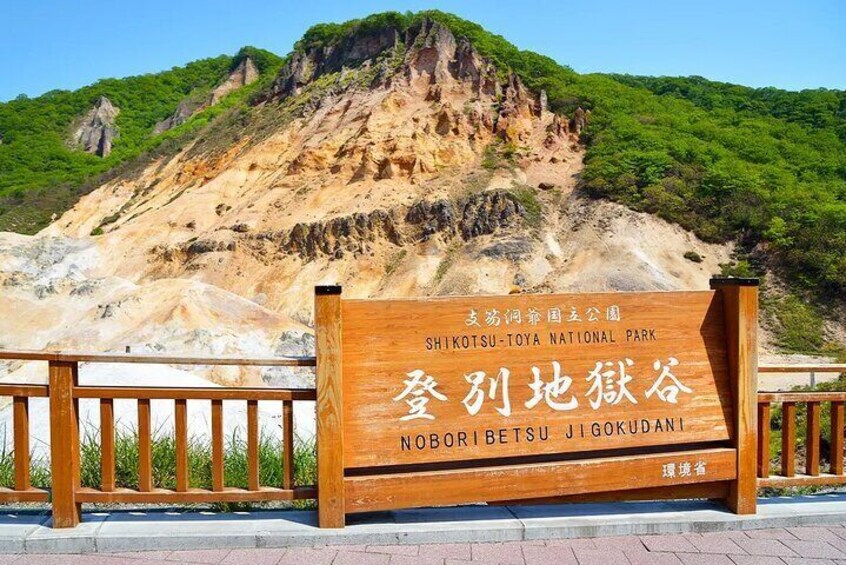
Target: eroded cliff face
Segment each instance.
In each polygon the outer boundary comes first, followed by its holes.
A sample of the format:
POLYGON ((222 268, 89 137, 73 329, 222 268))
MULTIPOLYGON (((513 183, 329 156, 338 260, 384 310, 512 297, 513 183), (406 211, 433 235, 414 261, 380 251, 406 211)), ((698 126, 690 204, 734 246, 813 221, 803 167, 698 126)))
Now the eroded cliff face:
POLYGON ((540 158, 530 145, 539 140, 546 142, 544 159, 565 159, 579 155, 575 137, 569 136, 566 121, 546 111, 545 94, 532 95, 512 73, 500 79, 495 68, 472 48, 466 40, 457 42, 449 30, 437 23, 426 20, 403 33, 390 28, 348 37, 338 43, 295 53, 276 79, 267 104, 295 102, 304 121, 297 137, 304 141, 288 165, 287 175, 301 175, 324 169, 348 182, 395 179, 421 180, 447 167, 466 165, 479 166, 479 155, 493 143, 525 145, 525 155, 540 158), (327 130, 331 126, 343 128, 345 132, 327 130))
POLYGON ((118 130, 115 124, 115 120, 121 109, 114 106, 107 97, 101 96, 84 116, 78 120, 73 129, 71 136, 71 144, 77 146, 87 152, 106 158, 111 152, 113 139, 118 136, 118 130))
POLYGON ((230 73, 224 81, 212 90, 208 100, 208 105, 215 105, 224 97, 231 92, 255 82, 259 77, 259 72, 251 57, 244 57, 230 73))
POLYGON ((158 134, 171 129, 186 122, 190 117, 208 107, 216 104, 228 94, 238 89, 253 83, 259 78, 259 71, 250 57, 244 57, 220 84, 213 89, 211 93, 206 96, 192 95, 180 101, 172 115, 154 125, 154 134, 158 134))
MULTIPOLYGON (((530 92, 515 75, 497 69, 468 43, 437 23, 426 21, 407 31, 385 29, 353 34, 335 43, 295 53, 266 94, 248 114, 231 115, 172 157, 162 158, 137 173, 116 178, 91 193, 34 239, 53 237, 63 241, 85 241, 99 256, 80 270, 85 281, 118 280, 143 288, 166 281, 204 285, 272 314, 273 328, 311 322, 314 285, 342 283, 346 297, 403 297, 451 294, 566 291, 571 290, 706 288, 708 277, 728 258, 729 248, 704 244, 676 226, 616 205, 588 200, 576 189, 584 152, 577 135, 591 117, 584 110, 565 117, 548 111, 544 92, 530 92), (705 261, 695 264, 682 258, 687 251, 696 251, 705 261)), ((203 314, 211 325, 227 318, 230 300, 221 298, 203 314)), ((38 302, 35 284, 15 290, 38 302)))

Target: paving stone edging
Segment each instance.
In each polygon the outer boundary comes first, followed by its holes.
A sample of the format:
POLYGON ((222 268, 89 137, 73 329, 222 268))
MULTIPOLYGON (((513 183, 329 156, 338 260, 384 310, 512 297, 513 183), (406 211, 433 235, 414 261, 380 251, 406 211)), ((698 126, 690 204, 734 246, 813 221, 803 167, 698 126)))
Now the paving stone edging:
POLYGON ((758 515, 736 516, 717 504, 705 501, 689 501, 531 506, 478 506, 408 510, 349 517, 349 526, 342 530, 317 529, 315 512, 197 513, 157 512, 148 514, 127 512, 85 514, 82 524, 74 529, 55 530, 51 528, 49 514, 0 514, 0 553, 80 553, 167 550, 262 548, 355 544, 378 545, 514 541, 545 539, 709 532, 838 524, 846 522, 846 493, 799 497, 760 499, 758 515))

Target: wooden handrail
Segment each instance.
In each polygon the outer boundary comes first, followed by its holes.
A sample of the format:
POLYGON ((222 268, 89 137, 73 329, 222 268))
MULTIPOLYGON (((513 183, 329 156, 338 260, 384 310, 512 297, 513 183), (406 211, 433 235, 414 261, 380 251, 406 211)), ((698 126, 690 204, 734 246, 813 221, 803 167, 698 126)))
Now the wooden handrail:
MULTIPOLYGON (((54 458, 71 462, 66 474, 54 469, 53 501, 54 515, 62 518, 56 526, 72 526, 78 523, 80 502, 153 502, 192 503, 218 501, 292 500, 317 496, 314 487, 296 485, 294 479, 294 436, 293 401, 316 401, 315 387, 304 388, 117 386, 83 386, 78 383, 78 363, 96 363, 316 367, 316 357, 212 357, 60 351, 0 350, 0 360, 49 361, 51 369, 51 385, 0 382, 0 395, 14 398, 16 445, 26 446, 29 434, 28 397, 51 397, 51 447, 62 446, 66 453, 53 453, 54 458), (150 400, 174 400, 177 447, 176 488, 171 492, 153 485, 150 416, 150 400), (114 475, 114 399, 133 399, 137 401, 139 434, 139 483, 137 491, 117 487, 114 475), (212 411, 212 490, 190 488, 187 464, 187 400, 211 401, 212 411), (247 489, 234 489, 225 485, 223 463, 223 400, 247 401, 249 485, 247 489), (78 418, 74 399, 99 399, 102 425, 101 434, 101 490, 78 487, 78 418), (284 473, 279 485, 266 486, 260 483, 258 453, 258 400, 282 401, 284 473)), ((846 483, 842 454, 831 457, 829 474, 820 468, 820 403, 832 402, 832 446, 839 454, 846 403, 846 392, 766 392, 758 392, 758 486, 777 486, 846 483), (771 477, 769 470, 769 428, 771 403, 784 405, 782 475, 771 477), (809 417, 804 475, 797 475, 795 467, 795 404, 807 404, 809 417)), ((16 488, 0 490, 0 500, 46 500, 49 493, 30 487, 28 449, 15 452, 16 488)), ((759 365, 759 373, 845 373, 846 364, 759 365)))
POLYGON ((758 367, 758 373, 839 373, 846 372, 846 364, 818 364, 774 365, 761 364, 758 367))
POLYGON ((793 402, 791 403, 813 402, 846 401, 846 391, 821 392, 809 391, 806 392, 800 391, 794 392, 759 392, 757 398, 758 403, 772 403, 793 402))
POLYGON ((0 360, 33 360, 71 362, 157 364, 198 365, 230 365, 253 366, 292 366, 311 367, 316 366, 316 357, 210 357, 155 355, 124 353, 91 353, 64 351, 4 350, 0 350, 0 360))
POLYGON ((274 401, 301 400, 316 400, 316 390, 312 388, 290 389, 269 388, 215 387, 165 387, 101 386, 82 386, 78 385, 73 388, 73 398, 120 399, 210 400, 270 400, 274 401))
POLYGON ((45 397, 49 396, 49 386, 45 384, 41 385, 37 384, 7 383, 0 383, 0 396, 25 397, 45 397))
MULTIPOLYGON (((0 360, 32 360, 101 363, 167 364, 196 365, 287 366, 312 367, 316 365, 316 358, 312 356, 298 357, 211 357, 116 353, 92 353, 65 351, 21 350, 0 350, 0 360)), ((758 367, 758 373, 793 373, 818 372, 837 373, 846 372, 846 364, 831 364, 771 365, 763 364, 758 367)))

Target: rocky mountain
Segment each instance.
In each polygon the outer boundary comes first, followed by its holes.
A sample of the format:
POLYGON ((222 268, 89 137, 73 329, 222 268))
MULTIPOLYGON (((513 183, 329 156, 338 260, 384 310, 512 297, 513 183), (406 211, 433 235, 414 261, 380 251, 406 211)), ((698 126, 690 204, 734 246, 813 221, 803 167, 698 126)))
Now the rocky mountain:
POLYGON ((259 71, 253 60, 250 56, 246 56, 239 61, 237 65, 229 74, 225 81, 214 88, 208 98, 207 104, 210 106, 214 105, 221 101, 227 95, 236 90, 253 83, 259 79, 259 71))
POLYGON ((207 108, 215 105, 224 99, 229 94, 258 80, 260 74, 255 64, 249 55, 240 60, 235 68, 231 71, 223 82, 215 87, 208 95, 204 96, 200 93, 194 93, 190 96, 180 101, 172 115, 161 121, 156 123, 153 129, 153 134, 159 134, 185 123, 190 117, 207 108))
MULTIPOLYGON (((260 297, 264 306, 307 323, 311 315, 311 286, 323 282, 341 282, 351 296, 389 296, 487 292, 492 293, 595 288, 599 277, 571 271, 570 266, 608 255, 598 248, 613 245, 621 255, 618 264, 602 266, 603 273, 616 268, 620 273, 600 283, 600 288, 680 288, 704 284, 719 262, 728 260, 728 248, 703 244, 681 233, 675 258, 666 247, 652 260, 661 267, 622 266, 642 245, 622 251, 622 237, 602 225, 619 215, 636 216, 620 207, 604 206, 575 191, 584 150, 575 131, 583 122, 547 110, 542 92, 531 93, 514 73, 499 73, 493 63, 436 21, 426 19, 400 34, 397 30, 351 35, 339 46, 318 46, 291 57, 261 103, 260 113, 239 143, 198 142, 143 169, 134 179, 121 177, 90 193, 44 232, 54 236, 84 238, 102 229, 96 243, 121 260, 100 266, 98 274, 138 280, 176 278, 200 280, 248 298, 260 297), (693 264, 682 257, 690 246, 707 258, 705 264, 693 264), (265 131, 263 121, 275 120, 287 111, 285 123, 265 131)), ((641 225, 672 232, 674 228, 641 216, 641 225)))
POLYGON ((107 97, 101 95, 90 110, 79 121, 72 134, 71 143, 79 147, 85 151, 101 157, 106 157, 111 153, 113 139, 119 135, 115 122, 120 110, 114 106, 107 97))
MULTIPOLYGON (((7 347, 81 347, 114 350, 274 354, 309 351, 313 285, 339 283, 348 297, 395 297, 457 294, 706 288, 709 277, 722 271, 770 276, 769 348, 828 352, 844 333, 842 321, 823 321, 813 304, 814 291, 790 274, 804 259, 812 228, 786 219, 788 208, 773 209, 761 184, 750 194, 743 183, 758 176, 794 187, 805 183, 775 160, 758 169, 775 138, 758 130, 758 148, 737 141, 743 126, 722 123, 750 119, 747 110, 723 108, 713 116, 674 93, 664 96, 626 78, 581 76, 541 56, 519 51, 505 41, 453 16, 431 12, 412 15, 383 14, 360 21, 312 27, 284 60, 252 51, 214 68, 214 76, 176 95, 139 129, 149 150, 130 157, 79 191, 85 193, 36 235, 0 234, 3 336, 7 347), (785 341, 798 322, 815 341, 785 341), (726 126, 735 137, 723 143, 726 126)), ((835 143, 828 134, 772 114, 763 102, 764 122, 792 144, 835 143)), ((249 373, 202 375, 219 383, 279 382, 294 376, 249 373)), ((793 158, 788 145, 773 145, 781 159, 793 158)), ((839 187, 835 165, 824 186, 839 187)), ((126 138, 112 139, 116 154, 126 138)))

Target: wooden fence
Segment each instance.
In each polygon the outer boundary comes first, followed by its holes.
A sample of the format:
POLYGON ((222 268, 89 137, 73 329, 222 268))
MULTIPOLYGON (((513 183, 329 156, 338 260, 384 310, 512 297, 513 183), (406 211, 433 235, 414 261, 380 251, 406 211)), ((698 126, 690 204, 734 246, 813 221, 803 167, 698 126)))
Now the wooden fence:
POLYGON ((316 498, 316 487, 294 484, 294 432, 293 401, 316 401, 316 389, 236 388, 199 387, 195 388, 101 386, 84 386, 79 383, 79 363, 136 363, 151 364, 316 367, 316 358, 211 358, 108 354, 59 353, 20 351, 0 351, 0 359, 13 360, 47 361, 49 366, 49 383, 45 385, 0 384, 0 395, 13 398, 15 488, 0 488, 0 503, 19 502, 52 502, 53 527, 74 527, 80 522, 81 503, 154 503, 177 504, 224 502, 279 501, 316 498), (115 487, 115 436, 114 399, 133 399, 137 401, 139 450, 138 464, 139 486, 137 490, 115 487), (188 488, 188 401, 203 401, 211 403, 212 490, 188 488), (173 400, 174 406, 176 488, 172 490, 153 487, 152 454, 151 403, 153 399, 173 400), (224 479, 223 400, 246 401, 246 430, 248 489, 226 487, 224 479), (280 485, 261 485, 259 479, 259 428, 258 405, 259 401, 282 401, 283 454, 283 479, 280 485), (29 400, 33 397, 49 397, 50 418, 51 492, 32 487, 30 480, 29 417, 29 400), (79 399, 98 399, 100 404, 101 487, 97 489, 81 487, 80 480, 79 399))
MULTIPOLYGON (((784 487, 846 484, 844 470, 844 431, 846 407, 846 391, 834 392, 758 392, 757 473, 759 487, 784 487), (772 419, 771 408, 773 404, 780 405, 782 410, 780 475, 771 475, 770 468, 771 460, 770 447, 772 419), (805 457, 804 474, 796 474, 796 444, 797 404, 805 406, 806 412, 805 457), (822 431, 820 427, 821 403, 830 403, 829 458, 829 473, 822 473, 820 468, 822 431)), ((846 373, 846 364, 825 365, 759 365, 758 373, 846 373)))
MULTIPOLYGON (((51 502, 54 528, 73 527, 80 522, 81 503, 151 503, 182 504, 224 502, 279 501, 317 498, 317 488, 313 485, 296 485, 294 479, 294 432, 293 403, 297 401, 316 401, 316 389, 127 387, 121 386, 86 386, 79 383, 79 363, 133 363, 152 364, 316 367, 315 357, 289 358, 219 358, 173 357, 121 354, 94 354, 15 351, 0 351, 0 359, 46 361, 49 366, 49 384, 41 385, 0 383, 0 396, 13 398, 14 468, 14 488, 0 488, 0 503, 23 502, 51 502), (139 488, 135 490, 115 487, 115 450, 114 399, 133 399, 137 401, 139 449, 139 488), (174 401, 176 486, 173 490, 153 487, 150 401, 161 399, 174 401), (187 401, 211 402, 212 489, 189 488, 187 401), (246 402, 248 489, 226 487, 224 479, 223 400, 246 402), (258 448, 259 442, 258 401, 282 401, 283 455, 284 476, 280 485, 260 485, 258 448), (30 480, 29 398, 48 397, 50 405, 51 487, 49 491, 32 487, 30 480), (101 485, 99 489, 81 487, 80 480, 79 399, 99 399, 101 421, 101 485)), ((846 396, 845 392, 758 392, 757 472, 759 487, 811 486, 845 484, 843 431, 846 424, 846 396), (770 450, 771 406, 774 402, 783 408, 781 475, 770 475, 770 450), (830 473, 820 473, 821 403, 831 402, 830 450, 830 473), (796 473, 796 404, 807 406, 807 432, 805 440, 805 473, 796 473)), ((795 372, 846 373, 846 365, 788 366, 759 366, 759 373, 795 372)), ((326 465, 327 457, 318 444, 318 469, 326 465)))

